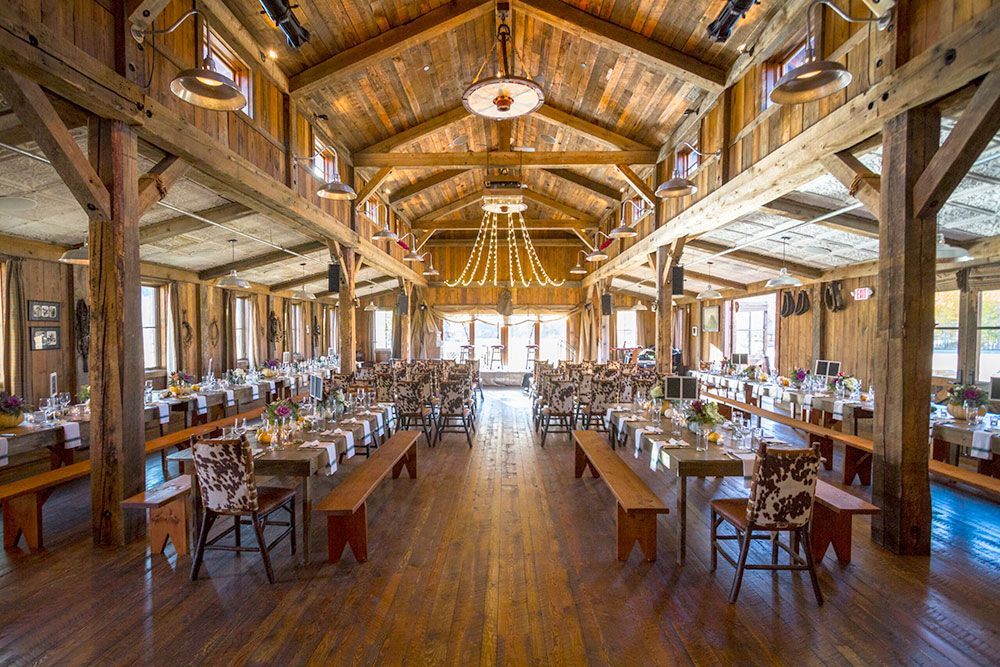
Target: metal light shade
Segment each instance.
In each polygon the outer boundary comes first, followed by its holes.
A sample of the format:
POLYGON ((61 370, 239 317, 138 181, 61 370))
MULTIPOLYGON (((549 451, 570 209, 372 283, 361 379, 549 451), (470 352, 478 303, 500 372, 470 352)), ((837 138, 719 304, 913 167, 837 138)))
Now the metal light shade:
POLYGON ((676 173, 673 177, 658 186, 655 192, 655 196, 659 198, 679 198, 697 193, 697 186, 691 181, 676 173))
POLYGON ((585 255, 585 259, 589 262, 596 262, 605 260, 609 257, 604 251, 598 248, 596 248, 585 255))
POLYGON ((403 260, 409 262, 415 262, 422 261, 423 257, 415 248, 411 248, 403 257, 403 260))
POLYGON ((583 275, 587 273, 587 271, 578 261, 575 266, 572 267, 569 271, 570 274, 575 275, 583 275))
POLYGON ((398 235, 391 230, 387 223, 384 228, 375 233, 372 237, 372 241, 395 241, 398 239, 398 235))
POLYGON ((248 281, 238 276, 237 272, 234 268, 230 273, 219 280, 217 286, 221 288, 245 290, 249 289, 251 285, 248 281))
POLYGON ((373 312, 377 310, 377 308, 374 303, 375 302, 370 301, 365 307, 364 310, 366 312, 373 312))
POLYGON ((170 83, 170 88, 173 94, 182 100, 198 107, 219 111, 236 111, 244 108, 248 104, 244 94, 233 80, 209 67, 211 61, 206 59, 206 66, 193 68, 181 71, 170 83))
POLYGON ((696 299, 700 300, 719 299, 723 297, 719 291, 710 287, 697 294, 696 299))
POLYGON ((787 268, 783 267, 779 270, 779 275, 774 278, 768 280, 764 287, 768 288, 797 287, 802 285, 801 280, 789 274, 787 268))
POLYGON ((82 246, 65 251, 60 257, 58 261, 67 264, 85 266, 89 265, 89 250, 87 245, 85 242, 82 246))
POLYGON ((771 101, 778 104, 801 104, 817 100, 835 93, 847 87, 852 79, 852 73, 842 65, 836 62, 820 60, 808 62, 785 73, 779 80, 770 93, 771 101))
POLYGON ((648 309, 646 305, 641 301, 637 301, 633 309, 636 311, 647 311, 648 309))
POLYGON ((960 262, 971 261, 973 258, 965 249, 948 244, 945 239, 942 233, 937 234, 936 255, 936 259, 940 261, 947 261, 960 262))
POLYGON ((611 238, 628 238, 635 237, 639 234, 635 229, 627 225, 623 224, 612 229, 607 235, 611 238))
POLYGON ((423 270, 422 275, 429 277, 434 277, 440 275, 433 265, 432 259, 429 259, 428 263, 423 270))
POLYGON ((312 293, 308 292, 303 288, 295 290, 290 297, 295 300, 300 300, 311 301, 316 299, 316 296, 312 293))
POLYGON ((333 179, 318 189, 317 194, 320 198, 336 200, 354 200, 357 195, 353 188, 346 184, 340 181, 339 176, 335 175, 333 179))
POLYGON ((513 76, 486 79, 473 83, 463 92, 462 102, 464 107, 473 114, 492 119, 509 119, 532 113, 544 104, 544 95, 540 86, 530 79, 513 76))

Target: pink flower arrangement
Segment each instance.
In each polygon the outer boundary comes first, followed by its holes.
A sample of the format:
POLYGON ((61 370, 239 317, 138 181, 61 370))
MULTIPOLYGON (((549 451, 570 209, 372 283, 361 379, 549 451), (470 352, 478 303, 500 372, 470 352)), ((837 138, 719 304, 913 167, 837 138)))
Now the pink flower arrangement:
POLYGON ((974 384, 958 384, 953 386, 949 389, 948 402, 954 405, 962 405, 967 401, 971 401, 980 406, 988 404, 988 394, 984 389, 974 384))
POLYGON ((0 392, 0 413, 10 415, 18 415, 23 411, 25 404, 24 400, 19 396, 5 392, 0 392))

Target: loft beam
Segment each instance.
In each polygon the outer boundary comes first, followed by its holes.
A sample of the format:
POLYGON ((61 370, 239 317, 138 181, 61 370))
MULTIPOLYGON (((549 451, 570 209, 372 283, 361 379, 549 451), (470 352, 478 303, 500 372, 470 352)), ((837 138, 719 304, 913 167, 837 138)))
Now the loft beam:
POLYGON ((395 206, 409 199, 418 195, 426 190, 441 184, 464 173, 469 170, 464 169, 449 169, 435 173, 410 185, 403 187, 392 193, 389 199, 389 205, 395 206))
POLYGON ((471 115, 464 106, 460 105, 441 114, 391 136, 356 152, 355 154, 364 152, 377 153, 386 153, 413 143, 438 130, 463 120, 471 115))
POLYGON ((138 197, 139 197, 137 210, 140 216, 158 201, 162 199, 175 183, 186 174, 190 166, 187 162, 175 156, 169 155, 162 159, 144 175, 139 178, 138 197))
MULTIPOLYGON (((797 201, 788 197, 781 197, 761 207, 761 212, 768 214, 806 222, 831 213, 832 209, 797 201)), ((848 213, 843 213, 816 223, 822 226, 870 238, 879 238, 879 225, 876 220, 848 213)))
POLYGON ((645 202, 651 206, 656 206, 658 203, 653 191, 639 175, 627 165, 616 165, 616 169, 626 181, 633 191, 641 197, 645 202))
MULTIPOLYGON (((791 274, 802 278, 815 279, 821 277, 823 271, 819 268, 786 261, 780 257, 769 255, 765 255, 746 250, 735 250, 724 255, 729 259, 772 270, 778 270, 785 266, 791 274)), ((700 239, 689 239, 686 246, 695 250, 712 254, 728 250, 727 246, 700 239)))
POLYGON ((489 166, 503 166, 533 168, 556 168, 574 166, 653 165, 657 160, 657 150, 641 151, 583 151, 495 152, 394 153, 361 153, 353 155, 354 167, 380 167, 393 166, 397 168, 424 168, 428 167, 477 168, 489 166))
MULTIPOLYGON (((210 223, 182 214, 162 221, 142 226, 139 231, 139 244, 150 244, 209 227, 210 223)), ((196 212, 197 216, 219 224, 223 224, 244 218, 254 214, 253 210, 241 204, 232 202, 196 212)))
POLYGON ((568 169, 543 169, 542 171, 589 190, 595 194, 612 202, 619 203, 621 198, 621 192, 615 188, 589 178, 588 177, 568 169))
POLYGON ((390 166, 381 168, 368 180, 358 193, 354 203, 358 210, 362 209, 366 202, 389 177, 393 173, 394 169, 390 166))
MULTIPOLYGON (((226 275, 233 269, 240 271, 246 271, 259 268, 284 261, 290 261, 297 258, 293 255, 283 250, 275 250, 270 252, 242 259, 238 261, 199 271, 198 276, 199 280, 211 280, 226 275)), ((321 241, 310 241, 288 248, 292 253, 303 254, 315 253, 326 248, 327 244, 321 241)))
POLYGON ((842 151, 822 159, 822 163, 825 169, 846 187, 851 195, 859 200, 872 215, 876 216, 880 215, 881 181, 880 176, 869 169, 856 157, 848 151, 842 151))
POLYGON ((614 148, 625 150, 653 150, 649 146, 577 116, 559 109, 548 104, 544 104, 534 113, 540 117, 569 129, 580 135, 593 139, 614 148))

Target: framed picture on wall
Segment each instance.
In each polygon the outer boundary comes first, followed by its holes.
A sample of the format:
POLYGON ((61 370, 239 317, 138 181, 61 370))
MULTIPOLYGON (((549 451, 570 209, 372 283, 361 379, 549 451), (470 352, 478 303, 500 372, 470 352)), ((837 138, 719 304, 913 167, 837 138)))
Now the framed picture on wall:
POLYGON ((56 322, 60 321, 61 312, 61 304, 57 302, 28 300, 28 319, 31 321, 43 321, 56 322))
POLYGON ((713 305, 709 306, 705 305, 702 310, 702 330, 705 332, 720 332, 720 309, 718 305, 713 305))
POLYGON ((61 336, 59 327, 30 327, 30 348, 32 351, 55 350, 61 349, 61 336))

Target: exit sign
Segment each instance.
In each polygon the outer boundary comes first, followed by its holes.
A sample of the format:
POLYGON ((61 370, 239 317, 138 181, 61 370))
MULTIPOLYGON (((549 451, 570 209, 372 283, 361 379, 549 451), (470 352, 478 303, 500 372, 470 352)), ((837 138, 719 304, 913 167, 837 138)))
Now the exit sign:
POLYGON ((867 287, 860 287, 852 291, 852 295, 855 300, 860 301, 867 300, 871 298, 874 292, 873 288, 867 287))

